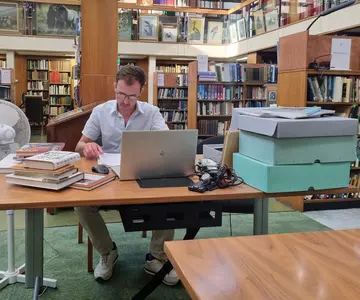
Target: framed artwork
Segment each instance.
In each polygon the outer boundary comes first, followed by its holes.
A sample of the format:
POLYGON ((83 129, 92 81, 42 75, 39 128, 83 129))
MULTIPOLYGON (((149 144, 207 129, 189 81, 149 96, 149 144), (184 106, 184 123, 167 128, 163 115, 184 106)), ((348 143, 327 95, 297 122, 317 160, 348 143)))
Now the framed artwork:
POLYGON ((208 22, 207 37, 207 43, 210 44, 222 44, 223 34, 223 24, 222 22, 210 21, 208 22))
POLYGON ((241 40, 246 39, 247 35, 246 30, 246 22, 245 18, 241 18, 243 19, 237 20, 237 27, 239 36, 239 40, 241 40))
POLYGON ((139 40, 150 40, 157 41, 158 39, 158 15, 148 14, 141 14, 139 17, 139 40))
POLYGON ((272 90, 274 91, 269 91, 268 94, 268 102, 272 104, 277 102, 277 91, 276 91, 272 90))
POLYGON ((204 38, 204 34, 205 18, 195 18, 189 17, 188 22, 188 42, 191 43, 203 43, 204 38))
POLYGON ((276 9, 273 10, 265 14, 265 17, 266 31, 269 31, 277 29, 279 26, 279 19, 278 10, 276 9))
POLYGON ((79 25, 80 16, 79 16, 80 6, 74 5, 53 4, 45 3, 36 3, 36 22, 37 34, 49 35, 53 35, 76 36, 76 29, 79 25))
POLYGON ((118 14, 118 40, 131 40, 132 38, 132 12, 123 12, 118 14))
POLYGON ((230 34, 230 42, 233 43, 237 42, 238 40, 237 26, 236 23, 232 23, 229 28, 230 34))
POLYGON ((266 13, 272 10, 276 7, 276 0, 263 0, 263 11, 266 13))
POLYGON ((256 35, 260 34, 265 33, 265 29, 264 16, 263 10, 258 10, 253 13, 255 28, 256 35))
POLYGON ((19 26, 18 7, 18 3, 12 2, 0 2, 0 31, 19 31, 19 26))
POLYGON ((178 33, 178 29, 177 25, 175 25, 163 24, 162 29, 162 41, 165 42, 171 42, 176 43, 177 41, 178 33))

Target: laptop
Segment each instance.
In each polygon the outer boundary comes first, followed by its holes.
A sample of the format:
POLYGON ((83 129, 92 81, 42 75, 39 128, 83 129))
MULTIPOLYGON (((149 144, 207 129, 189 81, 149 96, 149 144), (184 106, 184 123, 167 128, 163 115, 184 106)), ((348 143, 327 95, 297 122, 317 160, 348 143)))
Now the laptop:
POLYGON ((127 131, 123 132, 122 140, 121 157, 120 167, 114 168, 115 173, 119 176, 120 180, 139 180, 152 179, 175 178, 184 178, 194 173, 194 169, 196 154, 198 134, 198 130, 176 130, 154 131, 127 131))

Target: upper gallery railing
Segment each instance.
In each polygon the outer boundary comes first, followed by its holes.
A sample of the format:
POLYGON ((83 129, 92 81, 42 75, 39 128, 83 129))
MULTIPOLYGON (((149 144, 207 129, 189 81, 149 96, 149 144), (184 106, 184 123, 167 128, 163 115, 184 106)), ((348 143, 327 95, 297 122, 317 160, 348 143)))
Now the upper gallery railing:
MULTIPOLYGON (((151 2, 144 0, 132 3, 118 2, 118 39, 122 41, 144 41, 174 43, 205 44, 218 45, 232 43, 277 29, 280 27, 318 15, 323 11, 340 4, 345 1, 337 0, 247 0, 241 3, 231 2, 236 0, 155 0, 151 2)), ((0 34, 74 37, 80 33, 80 0, 58 0, 54 1, 50 0, 23 2, 1 0, 0 5, 0 34)))

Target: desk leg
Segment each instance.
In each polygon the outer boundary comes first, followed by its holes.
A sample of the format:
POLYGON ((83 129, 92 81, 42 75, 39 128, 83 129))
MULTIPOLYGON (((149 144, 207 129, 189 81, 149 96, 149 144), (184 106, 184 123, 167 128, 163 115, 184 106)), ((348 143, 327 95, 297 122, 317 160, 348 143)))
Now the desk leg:
POLYGON ((44 209, 27 209, 25 215, 25 247, 26 251, 25 256, 25 288, 34 288, 36 276, 40 277, 39 278, 38 282, 40 289, 43 285, 49 287, 56 288, 57 280, 43 278, 43 249, 44 227, 44 209))
POLYGON ((268 234, 268 218, 269 214, 268 205, 268 198, 257 198, 256 200, 255 198, 254 209, 254 235, 257 235, 268 234))
MULTIPOLYGON (((162 269, 155 274, 150 282, 141 289, 132 299, 133 300, 141 300, 146 299, 146 297, 150 295, 162 282, 164 278, 173 268, 173 267, 170 261, 167 261, 162 268, 162 269)), ((194 239, 200 228, 195 228, 193 229, 187 229, 186 233, 183 240, 187 240, 194 239)))

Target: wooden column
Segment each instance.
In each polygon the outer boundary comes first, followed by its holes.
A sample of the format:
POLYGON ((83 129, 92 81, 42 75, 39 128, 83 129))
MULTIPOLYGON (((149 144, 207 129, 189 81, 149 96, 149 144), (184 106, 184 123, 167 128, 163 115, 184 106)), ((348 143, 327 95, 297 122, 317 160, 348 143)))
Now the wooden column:
POLYGON ((117 0, 106 0, 106 6, 103 0, 82 0, 81 7, 82 22, 81 37, 81 49, 82 53, 81 62, 81 72, 80 95, 83 105, 99 101, 105 101, 115 98, 113 84, 117 70, 118 44, 118 15, 117 0))
POLYGON ((148 91, 149 77, 153 75, 149 73, 149 64, 147 56, 146 58, 137 60, 136 65, 142 68, 144 71, 146 75, 146 82, 144 86, 144 90, 139 99, 141 101, 148 102, 148 91))
POLYGON ((249 53, 247 57, 247 63, 250 64, 257 64, 261 63, 261 56, 256 52, 252 52, 254 53, 249 53))

